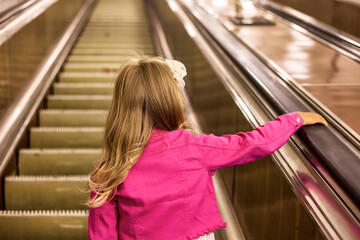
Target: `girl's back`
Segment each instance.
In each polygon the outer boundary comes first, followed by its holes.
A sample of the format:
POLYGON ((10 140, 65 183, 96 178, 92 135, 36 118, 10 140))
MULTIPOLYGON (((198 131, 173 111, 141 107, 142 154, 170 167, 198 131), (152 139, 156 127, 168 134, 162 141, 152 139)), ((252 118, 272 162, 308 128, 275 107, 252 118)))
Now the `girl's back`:
POLYGON ((184 74, 183 64, 159 59, 144 58, 128 64, 129 68, 124 67, 119 74, 105 132, 104 156, 101 162, 91 175, 89 187, 91 191, 89 223, 89 239, 194 239, 227 225, 222 220, 217 206, 212 179, 216 169, 250 162, 271 154, 283 145, 288 139, 303 123, 303 118, 297 113, 286 114, 248 133, 239 133, 220 137, 202 134, 197 135, 186 129, 181 98, 182 78, 184 74), (141 87, 133 89, 137 84, 141 87))

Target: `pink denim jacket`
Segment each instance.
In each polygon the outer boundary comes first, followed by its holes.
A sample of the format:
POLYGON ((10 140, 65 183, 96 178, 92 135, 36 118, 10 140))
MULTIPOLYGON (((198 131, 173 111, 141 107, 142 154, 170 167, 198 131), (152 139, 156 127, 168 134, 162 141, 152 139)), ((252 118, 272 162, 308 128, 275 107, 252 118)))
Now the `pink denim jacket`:
POLYGON ((127 240, 131 239, 146 240, 173 240, 194 239, 227 225, 221 218, 217 205, 212 179, 216 169, 255 161, 271 154, 285 144, 289 137, 293 134, 302 126, 303 120, 297 113, 290 113, 279 117, 250 132, 231 135, 218 136, 201 134, 196 136, 186 130, 164 131, 155 129, 143 154, 130 171, 124 182, 117 187, 116 195, 112 200, 97 208, 90 209, 88 232, 90 239, 118 239, 127 240))

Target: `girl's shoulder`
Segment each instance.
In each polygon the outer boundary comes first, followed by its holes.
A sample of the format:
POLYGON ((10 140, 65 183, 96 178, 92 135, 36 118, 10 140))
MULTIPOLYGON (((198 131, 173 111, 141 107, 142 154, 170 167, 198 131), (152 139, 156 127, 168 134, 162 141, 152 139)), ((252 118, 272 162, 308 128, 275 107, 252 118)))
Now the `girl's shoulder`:
POLYGON ((187 140, 191 139, 195 137, 195 134, 189 130, 185 129, 179 129, 171 131, 167 131, 158 129, 154 129, 152 134, 149 140, 149 142, 154 142, 158 141, 162 139, 167 139, 165 140, 173 142, 171 141, 187 140))

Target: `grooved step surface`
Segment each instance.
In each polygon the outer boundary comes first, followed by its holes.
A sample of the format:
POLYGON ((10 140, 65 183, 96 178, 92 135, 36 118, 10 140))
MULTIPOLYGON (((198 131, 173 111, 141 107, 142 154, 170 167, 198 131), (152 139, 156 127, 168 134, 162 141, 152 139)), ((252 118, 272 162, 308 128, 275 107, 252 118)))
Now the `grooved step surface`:
POLYGON ((101 149, 21 149, 19 153, 19 175, 69 175, 82 174, 87 175, 94 169, 95 165, 101 157, 101 149))
POLYGON ((86 176, 60 176, 56 177, 52 176, 14 176, 5 178, 5 210, 36 210, 41 209, 45 210, 74 209, 86 209, 88 208, 80 203, 87 201, 89 194, 87 193, 81 192, 80 189, 84 189, 85 185, 89 178, 86 176))
POLYGON ((129 55, 138 53, 142 53, 148 55, 154 55, 155 53, 153 49, 134 48, 130 49, 129 48, 117 49, 105 49, 93 48, 95 49, 87 48, 81 48, 77 49, 73 49, 72 54, 77 55, 123 55, 129 55))
POLYGON ((107 110, 40 110, 40 127, 101 127, 105 126, 107 116, 108 112, 107 110))
POLYGON ((151 42, 151 37, 149 33, 145 31, 144 32, 138 31, 112 31, 108 31, 104 30, 106 31, 84 31, 81 36, 83 38, 90 37, 107 38, 111 38, 111 37, 124 39, 128 40, 132 40, 134 38, 142 38, 143 40, 147 40, 151 42))
POLYGON ((128 56, 123 56, 103 55, 91 56, 85 55, 72 55, 68 57, 67 62, 70 63, 116 63, 121 64, 126 61, 130 57, 128 56))
POLYGON ((113 94, 113 84, 109 83, 55 83, 53 86, 55 96, 56 95, 109 95, 113 94))
POLYGON ((88 239, 87 233, 88 217, 88 211, 0 211, 0 231, 2 240, 29 239, 41 239, 62 240, 66 239, 79 240, 84 240, 88 239))
MULTIPOLYGON (((78 45, 77 43, 77 48, 109 48, 113 49, 120 48, 124 48, 124 44, 118 43, 79 43, 78 45)), ((126 46, 127 47, 131 49, 132 48, 140 48, 149 49, 153 49, 153 45, 152 44, 138 43, 135 42, 135 43, 128 42, 126 46)))
POLYGON ((108 109, 111 103, 112 97, 111 95, 55 95, 49 95, 47 98, 47 104, 48 108, 57 109, 108 109))
POLYGON ((103 72, 107 73, 112 72, 116 72, 119 70, 120 66, 120 64, 112 64, 108 63, 104 64, 94 63, 66 63, 64 66, 64 71, 67 72, 103 72))
POLYGON ((102 82, 107 83, 111 83, 115 82, 116 75, 117 74, 112 72, 108 73, 92 73, 64 72, 59 75, 59 78, 60 82, 73 82, 84 83, 88 82, 92 83, 97 82, 101 83, 102 82))
POLYGON ((33 148, 101 148, 104 132, 104 128, 50 128, 43 127, 39 128, 30 128, 30 147, 33 148))

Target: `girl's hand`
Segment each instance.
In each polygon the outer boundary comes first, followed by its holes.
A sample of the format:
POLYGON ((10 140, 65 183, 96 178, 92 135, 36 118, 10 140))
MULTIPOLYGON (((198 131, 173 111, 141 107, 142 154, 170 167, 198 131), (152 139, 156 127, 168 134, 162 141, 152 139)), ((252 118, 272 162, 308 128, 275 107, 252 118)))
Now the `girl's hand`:
POLYGON ((308 112, 297 112, 303 120, 304 120, 303 125, 310 125, 318 123, 322 124, 327 126, 328 124, 324 118, 320 115, 316 113, 308 112))

